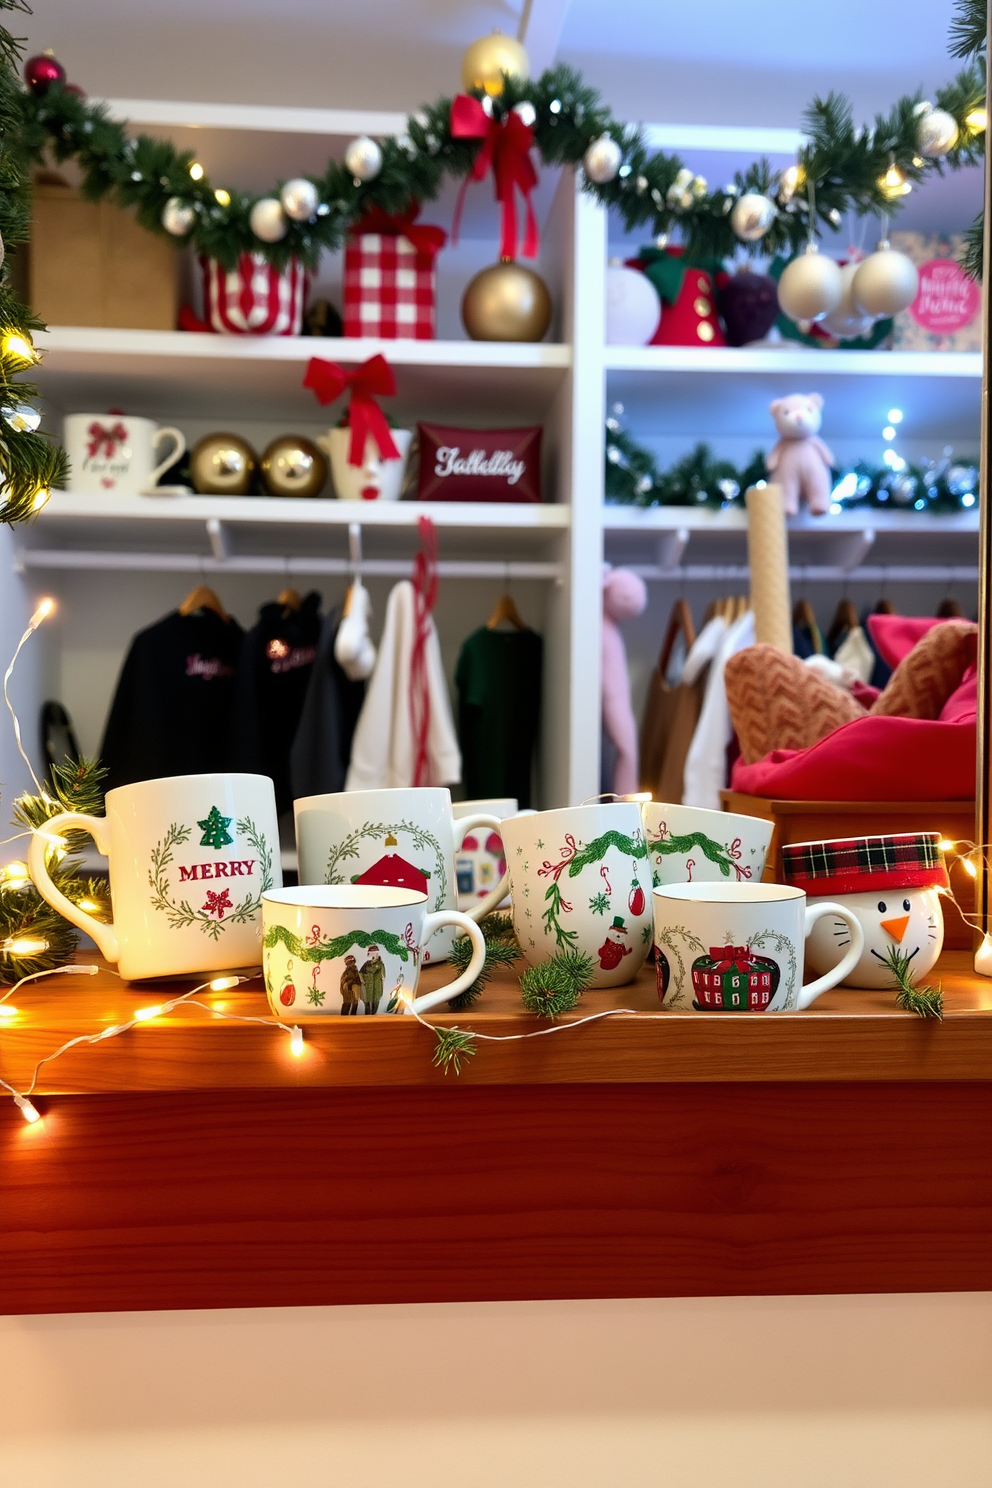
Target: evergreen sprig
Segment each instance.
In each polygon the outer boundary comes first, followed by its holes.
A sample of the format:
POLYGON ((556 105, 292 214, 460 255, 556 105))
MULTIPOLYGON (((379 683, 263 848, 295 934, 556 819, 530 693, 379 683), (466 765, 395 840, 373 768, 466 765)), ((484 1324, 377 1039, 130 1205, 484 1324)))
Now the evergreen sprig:
POLYGON ((583 993, 591 984, 593 973, 593 959, 586 953, 570 950, 560 952, 543 963, 528 968, 520 978, 521 998, 524 1007, 530 1012, 553 1020, 576 1007, 583 993))
MULTIPOLYGON (((500 967, 512 965, 522 955, 513 928, 512 918, 509 914, 492 913, 481 920, 479 925, 485 940, 486 953, 482 969, 473 983, 448 1003, 449 1010, 460 1011, 469 1008, 479 999, 494 973, 500 967)), ((461 936, 454 940, 449 955, 449 961, 461 973, 467 969, 473 952, 472 944, 467 936, 461 936)))
POLYGON ((431 1061, 435 1067, 442 1069, 445 1075, 452 1069, 456 1076, 461 1073, 462 1063, 476 1055, 476 1036, 472 1033, 453 1026, 444 1028, 435 1026, 436 1042, 431 1061))
POLYGON ((985 0, 956 0, 955 13, 949 28, 948 50, 951 56, 962 58, 974 58, 983 55, 986 50, 988 17, 985 0))
POLYGON ((886 962, 897 990, 896 1003, 900 1009, 925 1018, 933 1018, 943 1021, 943 994, 940 986, 921 988, 914 983, 911 974, 911 956, 899 951, 898 947, 892 945, 886 958, 886 962))

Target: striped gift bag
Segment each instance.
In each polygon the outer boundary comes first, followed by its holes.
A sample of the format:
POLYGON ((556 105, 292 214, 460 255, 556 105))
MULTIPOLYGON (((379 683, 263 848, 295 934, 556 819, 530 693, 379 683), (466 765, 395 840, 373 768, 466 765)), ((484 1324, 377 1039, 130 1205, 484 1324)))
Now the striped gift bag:
POLYGON ((272 267, 261 253, 243 253, 234 270, 228 271, 214 258, 201 258, 204 290, 204 317, 216 333, 236 335, 300 335, 309 276, 301 262, 293 258, 282 271, 272 267))

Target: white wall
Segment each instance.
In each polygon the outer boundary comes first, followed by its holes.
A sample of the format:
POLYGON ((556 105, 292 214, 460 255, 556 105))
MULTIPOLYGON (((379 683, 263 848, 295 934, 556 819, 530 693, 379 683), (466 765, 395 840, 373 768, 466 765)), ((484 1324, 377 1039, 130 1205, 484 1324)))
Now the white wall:
MULTIPOLYGON (((805 1488, 987 1488, 992 1476, 992 1293, 916 1296, 653 1300, 58 1316, 0 1319, 0 1483, 45 1488, 269 1488, 273 1485, 432 1488, 805 1488)), ((354 1258, 328 1256, 328 1264, 354 1264, 354 1258)))

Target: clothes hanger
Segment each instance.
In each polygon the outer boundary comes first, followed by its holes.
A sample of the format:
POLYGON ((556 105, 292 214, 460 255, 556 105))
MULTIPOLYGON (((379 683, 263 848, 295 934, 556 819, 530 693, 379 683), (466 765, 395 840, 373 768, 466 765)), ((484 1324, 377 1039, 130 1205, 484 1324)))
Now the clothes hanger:
POLYGON ((293 587, 287 587, 280 591, 276 602, 282 607, 284 612, 289 611, 296 613, 300 611, 302 603, 301 595, 293 587))
POLYGON ((196 587, 188 594, 179 607, 180 616, 188 617, 200 610, 210 611, 218 615, 224 622, 228 622, 230 618, 217 594, 210 586, 201 585, 196 587))
POLYGON ((734 621, 742 619, 747 613, 750 607, 749 595, 743 594, 736 598, 734 605, 734 612, 733 617, 734 621))
POLYGON ((826 636, 828 653, 832 655, 840 641, 842 635, 846 632, 852 631, 860 625, 860 620, 856 609, 850 597, 845 594, 839 601, 826 636))
POLYGON ((677 637, 681 633, 684 639, 685 650, 687 655, 695 640, 696 636, 690 607, 684 598, 679 598, 674 602, 657 663, 657 670, 664 679, 667 672, 677 637))
POLYGON ((936 612, 936 618, 941 619, 956 619, 965 618, 960 604, 954 597, 947 596, 940 604, 936 612))
POLYGON ((501 623, 507 622, 520 632, 529 629, 518 611, 515 602, 509 592, 505 592, 498 600, 486 624, 487 630, 496 630, 501 623))

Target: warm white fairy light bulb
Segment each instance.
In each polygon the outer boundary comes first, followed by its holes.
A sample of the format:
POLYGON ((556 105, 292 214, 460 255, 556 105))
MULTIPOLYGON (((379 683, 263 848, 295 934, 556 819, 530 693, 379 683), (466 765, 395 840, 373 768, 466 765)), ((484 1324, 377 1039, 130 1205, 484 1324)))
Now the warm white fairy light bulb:
POLYGON ((8 938, 0 947, 0 951, 9 956, 24 957, 42 954, 49 949, 49 942, 45 939, 26 936, 21 936, 14 938, 8 938))
POLYGON ((38 1123, 41 1119, 41 1116, 37 1109, 28 1098, 19 1094, 14 1094, 13 1099, 15 1104, 18 1108, 26 1121, 30 1124, 38 1123))
POLYGON ((304 1050, 304 1039, 303 1030, 297 1025, 293 1025, 290 1036, 290 1050, 293 1055, 297 1057, 302 1057, 304 1050))
POLYGON ((237 976, 231 976, 213 979, 209 985, 211 991, 219 992, 230 989, 239 985, 244 978, 237 976))
POLYGON ((153 1019, 161 1015, 165 1010, 164 1005, 153 1005, 136 1009, 134 1013, 134 1019, 141 1022, 153 1019))
POLYGON ((966 872, 973 878, 977 878, 978 874, 978 869, 970 857, 962 857, 961 861, 966 872))

